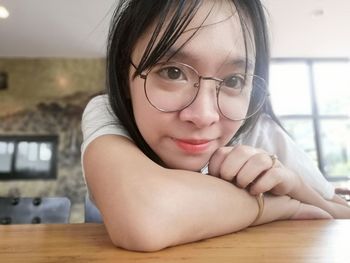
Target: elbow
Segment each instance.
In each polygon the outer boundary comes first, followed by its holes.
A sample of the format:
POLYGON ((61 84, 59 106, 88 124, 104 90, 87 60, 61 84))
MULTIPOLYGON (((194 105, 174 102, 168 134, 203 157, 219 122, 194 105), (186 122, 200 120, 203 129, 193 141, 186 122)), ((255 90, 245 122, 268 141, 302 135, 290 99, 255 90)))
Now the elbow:
POLYGON ((143 223, 135 225, 131 223, 131 226, 125 227, 122 229, 117 226, 115 226, 119 229, 108 231, 109 235, 112 242, 115 246, 121 248, 133 251, 146 252, 153 252, 161 250, 169 246, 164 235, 167 232, 160 231, 160 228, 158 227, 143 223))
POLYGON ((138 236, 136 237, 131 237, 127 240, 120 241, 119 238, 115 238, 111 237, 112 242, 116 247, 121 248, 132 251, 143 252, 155 252, 163 249, 167 246, 165 246, 151 238, 146 238, 142 236, 138 236))

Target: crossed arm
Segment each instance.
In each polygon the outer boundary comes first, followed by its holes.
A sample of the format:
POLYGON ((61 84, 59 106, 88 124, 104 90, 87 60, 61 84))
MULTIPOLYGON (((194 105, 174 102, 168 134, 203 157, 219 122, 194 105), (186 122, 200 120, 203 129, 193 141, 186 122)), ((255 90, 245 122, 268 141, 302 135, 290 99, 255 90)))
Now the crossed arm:
POLYGON ((268 192, 278 196, 286 195, 303 203, 312 205, 320 208, 327 212, 334 218, 350 218, 350 208, 346 203, 335 195, 334 200, 330 201, 325 199, 315 190, 303 180, 303 178, 287 168, 277 160, 276 162, 271 160, 270 156, 262 150, 247 146, 241 145, 234 147, 223 147, 214 153, 209 163, 209 174, 223 179, 234 184, 243 189, 247 189, 252 195, 268 192))
MULTIPOLYGON (((129 140, 120 136, 110 135, 105 135, 94 140, 87 148, 84 157, 83 163, 87 182, 92 195, 101 212, 108 232, 114 244, 130 250, 147 251, 155 251, 166 247, 195 241, 234 232, 246 228, 252 224, 258 213, 258 205, 254 196, 249 193, 247 189, 239 187, 217 175, 205 176, 195 172, 168 169, 158 166, 147 157, 129 140)), ((311 218, 331 218, 330 214, 334 217, 336 213, 326 205, 321 208, 311 205, 314 199, 307 200, 304 195, 295 197, 303 200, 297 200, 287 195, 267 195, 265 197, 265 207, 262 216, 255 224, 261 224, 277 220, 311 218)))

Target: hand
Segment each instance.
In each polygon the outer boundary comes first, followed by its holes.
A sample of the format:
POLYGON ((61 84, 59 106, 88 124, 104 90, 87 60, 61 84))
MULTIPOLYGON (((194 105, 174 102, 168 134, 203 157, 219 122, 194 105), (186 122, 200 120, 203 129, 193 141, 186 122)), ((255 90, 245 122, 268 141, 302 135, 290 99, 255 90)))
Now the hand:
POLYGON ((345 194, 345 195, 338 192, 341 191, 343 191, 343 189, 341 190, 338 189, 340 188, 336 188, 335 191, 336 194, 333 197, 330 201, 332 201, 332 202, 340 204, 344 206, 349 207, 349 203, 348 202, 350 201, 349 196, 350 196, 350 192, 347 188, 346 191, 349 191, 349 194, 345 194))
POLYGON ((264 195, 264 209, 262 214, 258 221, 254 221, 252 225, 258 225, 274 221, 277 219, 280 220, 306 220, 313 219, 311 220, 320 219, 332 219, 333 217, 326 211, 318 207, 311 205, 303 203, 286 195, 280 196, 272 195, 268 193, 264 195))
POLYGON ((252 195, 256 195, 260 193, 267 192, 277 195, 286 195, 297 188, 300 179, 299 176, 286 168, 276 159, 274 164, 273 161, 269 154, 262 150, 243 145, 239 145, 234 147, 221 147, 214 153, 209 161, 208 169, 210 175, 221 178, 234 184, 238 187, 247 189, 252 195))
POLYGON ((298 209, 289 219, 294 220, 304 220, 325 219, 333 219, 333 217, 327 212, 318 207, 307 204, 301 203, 298 209))

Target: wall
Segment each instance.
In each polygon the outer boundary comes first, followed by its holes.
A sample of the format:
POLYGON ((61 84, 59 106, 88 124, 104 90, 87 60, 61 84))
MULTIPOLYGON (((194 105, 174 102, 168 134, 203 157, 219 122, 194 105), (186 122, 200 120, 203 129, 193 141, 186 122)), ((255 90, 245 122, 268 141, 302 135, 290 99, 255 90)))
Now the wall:
POLYGON ((71 222, 83 222, 83 204, 86 188, 83 178, 80 161, 80 146, 82 139, 80 125, 81 115, 86 104, 90 98, 104 89, 105 81, 105 75, 104 71, 105 63, 104 59, 53 59, 0 59, 0 70, 8 73, 9 80, 8 89, 0 91, 0 134, 18 135, 23 134, 55 134, 59 135, 58 171, 56 180, 26 180, 0 181, 0 196, 68 196, 72 203, 72 211, 71 222))

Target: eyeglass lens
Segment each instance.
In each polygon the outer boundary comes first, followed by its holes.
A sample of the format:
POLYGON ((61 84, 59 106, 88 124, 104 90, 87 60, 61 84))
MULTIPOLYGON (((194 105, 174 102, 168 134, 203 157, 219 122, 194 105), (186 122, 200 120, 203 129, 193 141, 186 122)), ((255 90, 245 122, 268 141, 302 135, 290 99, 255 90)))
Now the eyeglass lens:
MULTIPOLYGON (((201 81, 205 81, 192 67, 181 63, 168 62, 158 64, 151 69, 147 74, 145 80, 145 91, 147 98, 152 105, 159 110, 165 112, 173 112, 182 110, 191 104, 195 99, 198 93, 200 87, 201 81)), ((232 73, 223 80, 218 80, 216 86, 218 90, 217 101, 218 107, 222 115, 231 120, 242 120, 250 117, 258 111, 264 102, 266 95, 266 85, 264 80, 254 75, 232 73)))

